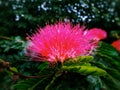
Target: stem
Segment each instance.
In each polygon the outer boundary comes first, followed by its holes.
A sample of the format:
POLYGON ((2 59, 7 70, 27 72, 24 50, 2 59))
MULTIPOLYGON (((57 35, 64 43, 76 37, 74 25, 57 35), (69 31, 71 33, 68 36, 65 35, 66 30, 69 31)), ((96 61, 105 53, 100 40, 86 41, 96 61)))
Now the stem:
POLYGON ((20 76, 22 78, 28 79, 31 78, 41 78, 51 76, 53 74, 39 76, 29 76, 23 75, 19 73, 17 73, 14 71, 10 69, 10 68, 9 66, 8 70, 13 73, 20 76))
POLYGON ((32 85, 34 86, 30 88, 27 90, 32 90, 43 81, 47 78, 43 78, 43 79, 39 81, 34 85, 32 85))
POLYGON ((6 36, 0 36, 0 38, 8 40, 12 40, 12 39, 6 36))
POLYGON ((60 76, 61 76, 62 73, 61 72, 57 72, 56 74, 55 72, 55 75, 52 79, 50 83, 45 87, 45 90, 49 90, 50 86, 52 86, 52 85, 56 79, 60 76))
POLYGON ((2 66, 2 69, 6 69, 14 74, 19 76, 19 77, 27 79, 32 78, 42 78, 47 77, 52 75, 53 74, 39 76, 29 76, 23 75, 19 73, 14 71, 14 70, 11 69, 10 64, 10 63, 5 61, 1 59, 0 60, 0 67, 1 65, 0 69, 2 66))

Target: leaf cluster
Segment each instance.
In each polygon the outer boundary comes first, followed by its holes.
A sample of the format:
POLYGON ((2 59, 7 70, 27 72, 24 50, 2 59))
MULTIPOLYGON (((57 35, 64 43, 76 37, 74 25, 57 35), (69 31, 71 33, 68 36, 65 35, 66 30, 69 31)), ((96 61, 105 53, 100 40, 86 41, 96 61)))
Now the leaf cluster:
POLYGON ((64 64, 60 66, 58 65, 57 65, 54 67, 49 68, 49 63, 45 62, 41 63, 38 68, 39 69, 39 73, 37 75, 41 76, 38 78, 30 79, 26 80, 18 81, 18 83, 13 85, 11 88, 14 90, 20 90, 22 87, 22 90, 27 90, 25 89, 31 90, 42 89, 49 90, 53 90, 54 87, 54 90, 80 90, 102 90, 100 89, 107 90, 119 90, 120 82, 120 77, 119 79, 120 71, 120 66, 119 61, 120 63, 120 57, 118 52, 110 45, 106 43, 102 42, 101 41, 100 46, 95 53, 96 53, 95 56, 82 56, 72 59, 70 59, 64 62, 64 64), (45 76, 42 76, 43 75, 45 76))

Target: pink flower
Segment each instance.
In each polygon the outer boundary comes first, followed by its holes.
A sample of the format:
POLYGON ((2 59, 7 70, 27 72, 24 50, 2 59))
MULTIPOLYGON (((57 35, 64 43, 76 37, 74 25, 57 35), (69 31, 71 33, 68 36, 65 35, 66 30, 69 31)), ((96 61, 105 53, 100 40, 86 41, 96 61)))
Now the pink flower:
POLYGON ((86 36, 91 39, 96 40, 98 41, 107 37, 107 35, 106 31, 103 30, 98 28, 92 28, 94 29, 89 29, 91 30, 87 31, 86 36))
POLYGON ((38 57, 38 60, 42 61, 57 62, 59 61, 63 63, 66 60, 70 58, 74 58, 83 55, 89 55, 93 49, 95 49, 97 45, 98 41, 93 40, 91 40, 95 38, 99 39, 99 40, 104 38, 106 34, 106 32, 102 30, 96 28, 95 31, 92 29, 89 31, 84 31, 85 27, 80 27, 80 25, 73 26, 70 22, 65 23, 61 22, 60 22, 53 25, 47 25, 43 28, 39 28, 36 33, 31 36, 29 36, 29 39, 27 47, 28 55, 32 56, 34 58, 38 57), (98 33, 97 30, 102 31, 98 33), (102 34, 100 33, 102 32, 102 34), (94 35, 95 34, 97 35, 94 35))
POLYGON ((112 45, 115 49, 116 47, 116 51, 117 49, 120 53, 120 39, 115 41, 112 43, 112 45))

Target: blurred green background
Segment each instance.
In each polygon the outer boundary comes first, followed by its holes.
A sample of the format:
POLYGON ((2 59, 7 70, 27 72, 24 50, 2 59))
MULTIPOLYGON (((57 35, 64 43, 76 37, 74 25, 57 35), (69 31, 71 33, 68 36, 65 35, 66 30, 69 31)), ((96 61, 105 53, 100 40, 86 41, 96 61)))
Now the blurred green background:
POLYGON ((32 32, 33 30, 39 26, 43 27, 47 23, 54 23, 55 21, 69 19, 71 22, 76 23, 80 23, 84 24, 89 28, 95 27, 99 27, 108 31, 109 32, 112 30, 119 30, 120 28, 120 6, 119 8, 120 1, 118 0, 1 0, 0 3, 0 35, 11 36, 26 36, 26 33, 32 32))

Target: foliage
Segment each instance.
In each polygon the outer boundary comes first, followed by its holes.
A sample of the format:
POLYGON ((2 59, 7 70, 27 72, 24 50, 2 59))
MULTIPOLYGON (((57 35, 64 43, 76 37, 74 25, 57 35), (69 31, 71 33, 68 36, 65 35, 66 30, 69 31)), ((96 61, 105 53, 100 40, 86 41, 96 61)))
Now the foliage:
POLYGON ((0 61, 5 63, 5 65, 6 66, 0 64, 0 79, 1 77, 0 83, 0 87, 1 87, 0 90, 2 90, 1 88, 3 88, 3 90, 8 88, 10 87, 8 86, 12 84, 17 80, 11 80, 14 79, 14 75, 15 77, 19 77, 13 74, 15 73, 12 72, 12 74, 9 70, 9 69, 13 71, 18 71, 18 72, 23 74, 26 75, 31 75, 33 74, 38 70, 34 68, 37 68, 38 64, 39 63, 36 63, 29 60, 31 59, 27 60, 29 59, 25 56, 24 52, 25 54, 25 50, 24 49, 26 45, 26 43, 20 36, 14 37, 5 37, 1 36, 0 39, 1 39, 0 44, 0 61), (10 65, 12 67, 8 68, 6 65, 10 65), (33 68, 33 71, 30 70, 33 68))
MULTIPOLYGON (((45 62, 39 63, 36 69, 38 69, 38 70, 35 75, 39 76, 37 77, 32 78, 26 77, 22 78, 20 75, 18 80, 16 84, 14 84, 11 86, 11 90, 34 90, 38 89, 52 90, 54 87, 54 90, 61 90, 65 89, 70 90, 78 89, 83 90, 85 89, 90 90, 98 89, 98 90, 102 89, 109 90, 119 90, 120 81, 119 77, 120 73, 120 67, 119 69, 120 63, 119 65, 120 58, 119 53, 110 45, 106 43, 102 42, 100 43, 100 47, 95 51, 96 55, 94 56, 81 56, 74 59, 75 60, 71 59, 67 60, 62 66, 60 62, 56 65, 51 67, 51 64, 49 67, 49 63, 45 62)), ((13 71, 16 71, 16 68, 12 68, 13 71)), ((34 65, 34 69, 32 67, 31 69, 35 70, 35 66, 34 65)), ((27 71, 25 72, 32 73, 28 71, 27 71)), ((9 70, 6 71, 9 72, 9 70)), ((11 74, 12 75, 15 73, 11 74)), ((21 73, 24 74, 26 73, 21 73)), ((28 63, 27 61, 26 63, 28 63)), ((22 64, 21 66, 23 66, 22 64)), ((18 73, 18 70, 17 71, 18 73)))

